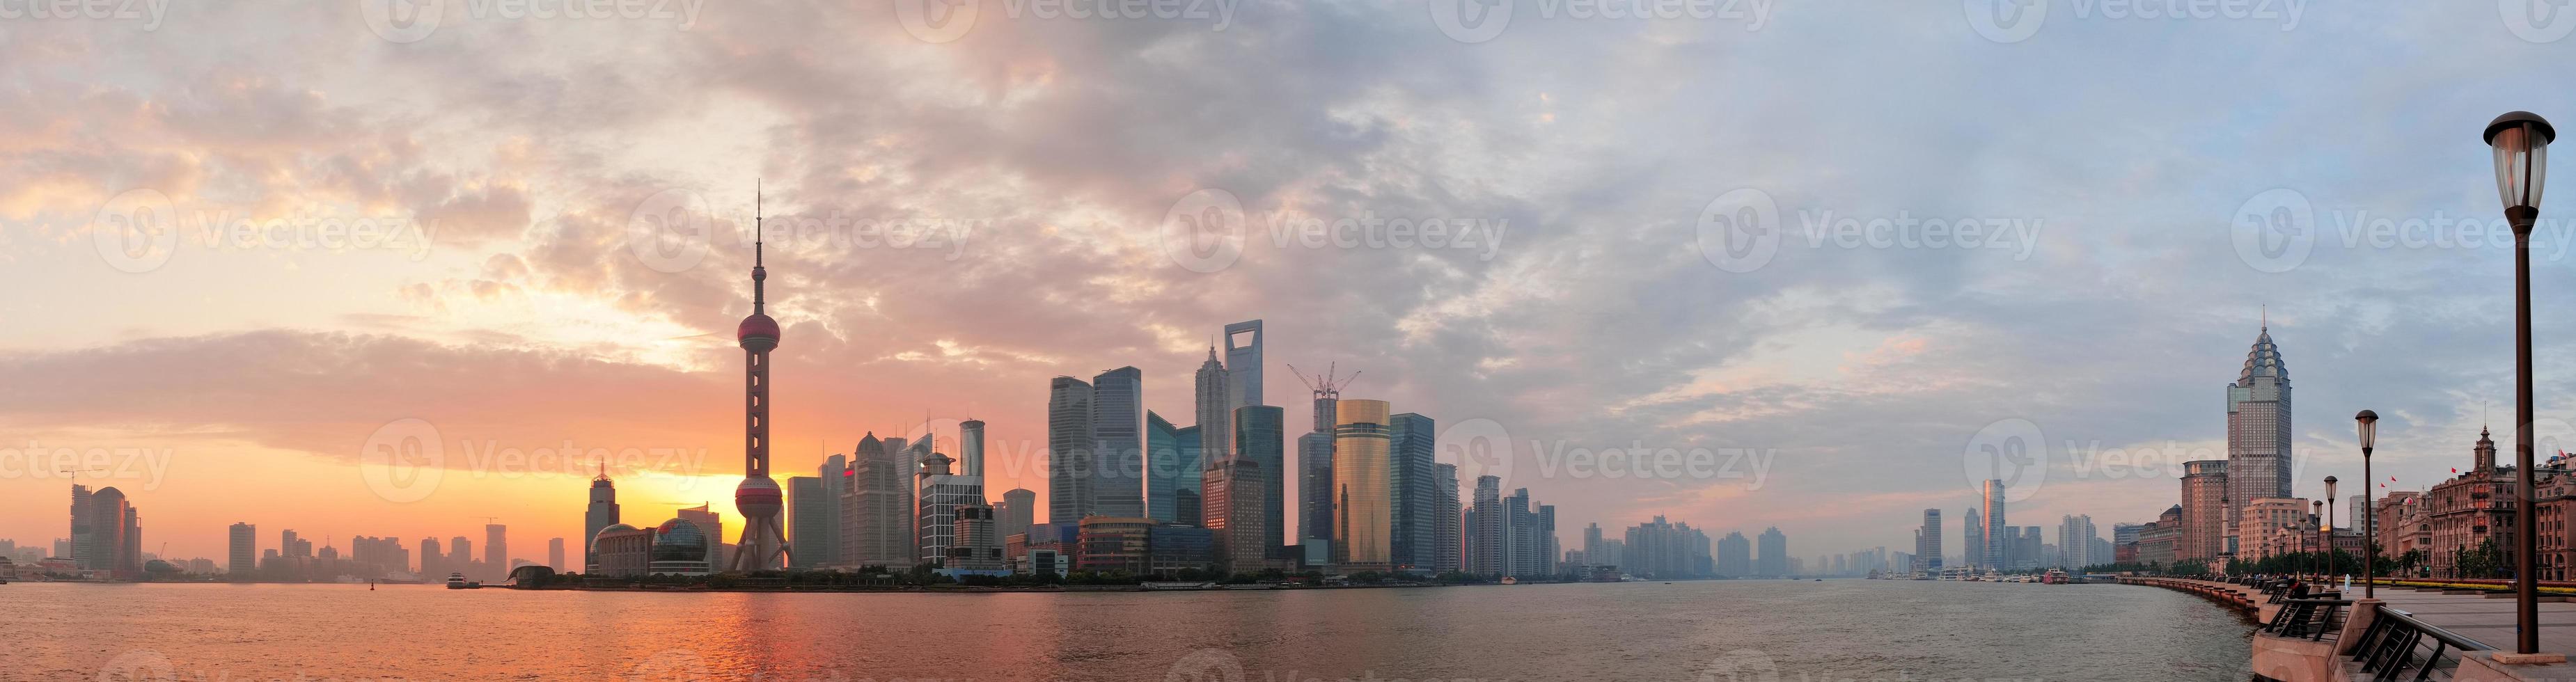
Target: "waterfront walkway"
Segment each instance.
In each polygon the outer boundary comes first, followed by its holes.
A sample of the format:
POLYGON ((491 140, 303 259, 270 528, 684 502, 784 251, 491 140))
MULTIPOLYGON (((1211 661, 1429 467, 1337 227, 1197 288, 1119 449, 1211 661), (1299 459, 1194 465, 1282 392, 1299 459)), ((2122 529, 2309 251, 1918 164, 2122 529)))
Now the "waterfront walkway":
MULTIPOLYGON (((2376 593, 2382 607, 2489 648, 2510 651, 2515 642, 2515 602, 2510 591, 2381 584, 2376 593)), ((2149 585, 2193 592, 2231 605, 2269 625, 2282 607, 2255 586, 2190 579, 2133 577, 2120 579, 2123 583, 2149 585)), ((2543 593, 2539 604, 2540 652, 2576 656, 2576 603, 2569 603, 2571 595, 2543 593)), ((2477 665, 2478 671, 2461 670, 2455 679, 2556 680, 2576 679, 2576 665, 2562 663, 2533 665, 2477 665)), ((2266 650, 2285 650, 2263 640, 2273 635, 2257 634, 2257 667, 2265 668, 2266 650)), ((2331 633, 2317 644, 2342 655, 2351 652, 2331 633)), ((2363 600, 2363 589, 2357 585, 2339 599, 2363 600)), ((2347 679, 2342 669, 2317 677, 2318 681, 2347 679)), ((2352 635, 2368 625, 2365 618, 2345 632, 2352 635)), ((2272 675, 2273 679, 2313 677, 2305 674, 2292 676, 2272 675)), ((2481 658, 2489 654, 2468 654, 2467 658, 2481 658)), ((2329 592, 2324 598, 2339 598, 2329 592)), ((2290 682, 2310 682, 2301 678, 2290 682)))

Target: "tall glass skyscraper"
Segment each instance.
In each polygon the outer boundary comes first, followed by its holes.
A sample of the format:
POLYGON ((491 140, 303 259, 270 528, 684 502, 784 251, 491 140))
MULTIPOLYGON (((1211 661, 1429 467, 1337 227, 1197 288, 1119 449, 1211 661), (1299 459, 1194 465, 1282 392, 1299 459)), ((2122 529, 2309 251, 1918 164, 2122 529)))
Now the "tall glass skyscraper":
POLYGON ((1092 383, 1092 429, 1096 456, 1093 481, 1093 514, 1132 518, 1144 516, 1144 488, 1142 383, 1140 370, 1130 365, 1097 374, 1092 383))
POLYGON ((1263 552, 1267 557, 1286 558, 1283 529, 1285 524, 1285 493, 1284 478, 1272 472, 1282 471, 1285 463, 1284 410, 1277 406, 1251 405, 1234 410, 1231 425, 1235 440, 1233 447, 1234 456, 1254 463, 1258 469, 1258 488, 1248 492, 1259 498, 1262 511, 1262 531, 1267 537, 1263 552))
POLYGON ((2006 555, 2014 537, 2006 521, 2005 504, 2006 489, 2003 481, 1990 479, 1983 484, 1984 521, 1982 526, 1984 530, 1981 565, 1990 568, 2007 568, 2006 555))
POLYGON ((1389 486, 1392 500, 1390 547, 1397 570, 1429 571, 1434 562, 1433 541, 1436 486, 1433 477, 1435 429, 1433 419, 1416 413, 1392 415, 1389 422, 1390 444, 1389 486))
POLYGON ((1223 328, 1226 348, 1225 359, 1230 411, 1241 407, 1267 405, 1263 393, 1263 321, 1257 319, 1227 325, 1223 328))
POLYGON ((1382 571, 1392 568, 1393 560, 1390 543, 1392 508, 1390 480, 1390 406, 1385 400, 1338 400, 1334 466, 1336 512, 1333 551, 1337 563, 1345 572, 1382 571))
POLYGON ((1048 410, 1049 478, 1049 523, 1071 524, 1093 513, 1094 441, 1092 407, 1095 391, 1091 384, 1070 376, 1058 376, 1051 380, 1048 410))
POLYGON ((1166 523, 1200 525, 1203 470, 1207 467, 1200 440, 1200 427, 1177 427, 1156 412, 1148 411, 1146 415, 1147 471, 1147 517, 1166 523))
POLYGON ((790 568, 811 568, 831 560, 835 552, 831 541, 836 533, 837 521, 831 494, 827 492, 823 478, 796 476, 787 479, 786 500, 790 549, 788 557, 790 568))
POLYGON ((1433 478, 1435 491, 1432 505, 1434 509, 1433 532, 1432 569, 1435 573, 1463 571, 1462 540, 1462 517, 1456 464, 1435 463, 1433 478))

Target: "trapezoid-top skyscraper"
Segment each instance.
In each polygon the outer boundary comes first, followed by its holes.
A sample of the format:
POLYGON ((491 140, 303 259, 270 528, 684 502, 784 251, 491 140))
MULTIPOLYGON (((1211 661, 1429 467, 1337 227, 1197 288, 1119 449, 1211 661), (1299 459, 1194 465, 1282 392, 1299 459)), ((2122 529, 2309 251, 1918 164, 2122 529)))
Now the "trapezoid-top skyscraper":
POLYGON ((765 314, 765 266, 762 259, 760 214, 756 197, 755 224, 755 265, 752 272, 754 310, 738 325, 738 344, 747 352, 746 393, 746 478, 736 489, 736 509, 746 520, 731 568, 736 571, 770 570, 785 566, 788 551, 782 521, 783 504, 781 487, 769 476, 769 425, 767 418, 769 403, 769 354, 779 343, 781 328, 775 320, 765 314))
MULTIPOLYGON (((2292 389, 2283 359, 2265 324, 2260 330, 2241 369, 2239 379, 2227 387, 2228 457, 2226 467, 2228 486, 2225 521, 2229 526, 2228 537, 2235 539, 2238 511, 2252 499, 2292 497, 2292 389)), ((2232 542, 2221 551, 2233 552, 2237 549, 2232 542)))

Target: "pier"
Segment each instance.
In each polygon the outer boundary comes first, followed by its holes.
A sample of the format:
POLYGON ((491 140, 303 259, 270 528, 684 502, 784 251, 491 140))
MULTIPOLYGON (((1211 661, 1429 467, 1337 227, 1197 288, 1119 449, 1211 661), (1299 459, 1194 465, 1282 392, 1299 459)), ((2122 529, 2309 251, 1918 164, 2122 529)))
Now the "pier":
POLYGON ((2192 592, 2246 613, 2263 626, 2253 635, 2251 669, 2260 678, 2285 682, 2339 682, 2369 680, 2539 681, 2576 679, 2576 665, 2567 664, 2567 654, 2576 652, 2576 603, 2568 603, 2569 595, 2543 595, 2540 605, 2541 653, 2523 657, 2489 643, 2511 643, 2515 634, 2513 593, 2486 584, 2381 580, 2377 599, 2358 599, 2359 591, 2337 592, 2330 587, 2285 580, 2206 580, 2124 576, 2119 582, 2192 592))

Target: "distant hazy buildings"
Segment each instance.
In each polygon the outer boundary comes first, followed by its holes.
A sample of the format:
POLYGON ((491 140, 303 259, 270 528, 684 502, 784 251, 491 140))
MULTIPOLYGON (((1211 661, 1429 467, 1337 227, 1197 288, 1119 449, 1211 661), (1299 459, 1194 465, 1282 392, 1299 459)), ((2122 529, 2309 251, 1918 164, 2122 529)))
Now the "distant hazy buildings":
POLYGON ((1771 577, 1792 575, 1786 537, 1777 527, 1770 527, 1758 536, 1757 553, 1755 559, 1755 575, 1771 577))
POLYGON ((2095 557, 2091 554, 2099 537, 2098 532, 2089 515, 2064 515, 2061 520, 2058 532, 2059 557, 2055 565, 2059 568, 2073 570, 2096 564, 2109 563, 2109 557, 2095 557))
POLYGON ((828 491, 825 478, 796 476, 787 479, 786 492, 787 522, 789 538, 789 567, 800 569, 814 568, 834 561, 838 520, 834 514, 835 496, 828 491))
POLYGON ((227 571, 236 576, 248 576, 255 573, 257 567, 256 526, 243 522, 237 522, 229 527, 228 558, 227 571))
POLYGON ((1984 517, 1982 526, 1984 545, 1980 565, 1989 568, 2003 568, 2009 566, 2007 554, 2015 535, 2007 521, 2005 506, 2007 492, 2003 481, 1990 479, 1984 483, 1983 492, 1984 517))
MULTIPOLYGON (((1627 574, 1650 579, 1668 579, 1706 577, 1715 566, 1709 555, 1710 544, 1706 533, 1683 523, 1668 522, 1664 516, 1654 516, 1652 520, 1626 529, 1623 544, 1626 563, 1620 566, 1627 574)), ((1586 557, 1608 552, 1608 539, 1600 538, 1597 526, 1586 530, 1586 557)))
MULTIPOLYGON (((1716 542, 1715 561, 1716 574, 1727 577, 1748 577, 1754 575, 1755 568, 1753 559, 1751 541, 1739 532, 1730 532, 1716 542)), ((1628 552, 1633 556, 1637 550, 1632 546, 1628 552)))
POLYGON ((1943 544, 1942 523, 1940 510, 1936 508, 1928 508, 1923 511, 1923 521, 1917 532, 1917 542, 1913 553, 1914 561, 1911 570, 1918 573, 1937 574, 1943 567, 1943 544))
POLYGON ((1432 569, 1434 573, 1458 572, 1464 570, 1463 557, 1463 523, 1457 465, 1449 463, 1434 463, 1434 493, 1433 560, 1432 569))

